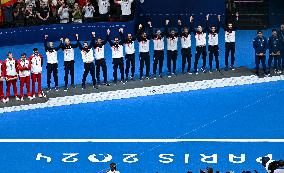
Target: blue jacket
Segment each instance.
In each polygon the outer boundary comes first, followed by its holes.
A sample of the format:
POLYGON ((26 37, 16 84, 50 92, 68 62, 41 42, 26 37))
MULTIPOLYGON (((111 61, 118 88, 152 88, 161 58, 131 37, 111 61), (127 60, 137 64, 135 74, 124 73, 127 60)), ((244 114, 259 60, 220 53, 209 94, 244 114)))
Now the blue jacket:
POLYGON ((270 38, 269 36, 268 45, 269 49, 269 53, 278 53, 276 52, 280 51, 281 47, 281 42, 279 37, 277 35, 276 37, 272 36, 270 38))
POLYGON ((284 50, 284 31, 279 30, 281 31, 278 32, 278 36, 280 40, 281 44, 281 50, 284 50))
POLYGON ((256 54, 263 53, 265 54, 268 47, 267 44, 267 39, 265 37, 259 38, 261 37, 257 37, 255 38, 254 38, 253 42, 253 46, 255 50, 255 52, 256 54))

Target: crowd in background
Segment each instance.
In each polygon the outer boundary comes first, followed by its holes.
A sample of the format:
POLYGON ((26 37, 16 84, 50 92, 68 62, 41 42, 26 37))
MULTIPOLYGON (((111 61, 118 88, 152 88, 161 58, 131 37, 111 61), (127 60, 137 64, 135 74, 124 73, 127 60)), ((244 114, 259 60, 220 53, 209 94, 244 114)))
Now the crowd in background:
POLYGON ((5 28, 25 26, 44 25, 59 23, 90 23, 100 21, 125 21, 132 20, 134 12, 135 6, 134 0, 70 0, 18 0, 14 3, 9 6, 1 7, 2 20, 0 23, 0 27, 5 28))

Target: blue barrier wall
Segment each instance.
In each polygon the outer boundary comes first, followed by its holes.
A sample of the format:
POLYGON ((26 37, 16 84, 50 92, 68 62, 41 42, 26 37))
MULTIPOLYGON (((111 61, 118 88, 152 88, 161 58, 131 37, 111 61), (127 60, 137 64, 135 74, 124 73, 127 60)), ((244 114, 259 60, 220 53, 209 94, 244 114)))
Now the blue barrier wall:
POLYGON ((91 32, 95 31, 97 36, 104 36, 109 27, 113 32, 117 33, 119 28, 122 27, 125 29, 125 32, 133 33, 135 25, 134 22, 115 22, 113 23, 105 23, 83 24, 58 24, 46 26, 40 26, 24 27, 8 29, 0 29, 0 47, 5 46, 17 45, 26 44, 39 43, 43 42, 44 35, 49 34, 49 40, 53 41, 58 40, 62 37, 70 37, 73 41, 75 38, 75 34, 79 34, 80 40, 90 40, 91 32), (72 39, 72 35, 74 36, 72 39))
POLYGON ((175 20, 175 21, 179 18, 183 19, 188 21, 190 15, 194 15, 196 17, 196 21, 204 21, 206 13, 207 14, 224 14, 225 10, 225 0, 214 0, 216 1, 208 0, 203 0, 199 1, 193 0, 162 0, 164 1, 159 0, 157 1, 145 0, 144 4, 139 4, 138 11, 139 19, 138 17, 139 22, 144 22, 150 18, 153 22, 155 26, 159 26, 164 25, 164 20, 167 19, 175 20))

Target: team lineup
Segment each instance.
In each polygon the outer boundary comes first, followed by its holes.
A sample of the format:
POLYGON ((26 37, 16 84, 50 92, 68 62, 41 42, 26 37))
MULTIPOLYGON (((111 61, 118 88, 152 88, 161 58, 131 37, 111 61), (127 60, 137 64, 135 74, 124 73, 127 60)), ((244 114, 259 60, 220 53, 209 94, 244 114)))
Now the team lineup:
MULTIPOLYGON (((129 34, 125 35, 123 28, 119 28, 119 38, 117 35, 112 42, 110 35, 111 31, 108 29, 104 40, 96 36, 95 32, 92 32, 92 38, 90 43, 86 42, 80 43, 78 34, 76 34, 76 43, 72 44, 68 38, 61 38, 59 46, 55 46, 53 42, 48 42, 48 35, 45 35, 44 45, 47 59, 47 83, 48 91, 51 91, 51 75, 55 84, 54 90, 58 91, 58 61, 57 54, 59 50, 63 50, 64 56, 64 69, 65 73, 64 78, 65 84, 64 91, 68 90, 69 74, 71 78, 71 87, 75 88, 74 79, 74 49, 78 47, 81 52, 82 58, 84 65, 84 71, 82 79, 82 89, 86 89, 86 78, 90 72, 92 79, 93 88, 98 88, 97 85, 101 84, 100 79, 100 75, 101 69, 103 74, 103 85, 110 86, 107 76, 107 67, 104 47, 108 42, 111 47, 113 70, 113 81, 116 85, 118 81, 118 68, 121 76, 121 81, 124 85, 128 80, 134 80, 135 68, 135 42, 137 39, 139 46, 139 58, 140 62, 139 75, 139 80, 150 79, 150 41, 153 40, 154 45, 153 68, 153 78, 162 77, 162 71, 164 59, 165 40, 167 45, 167 76, 170 77, 176 74, 176 65, 178 53, 178 46, 179 38, 181 42, 182 68, 182 73, 194 74, 198 74, 198 61, 202 56, 202 66, 200 70, 206 74, 206 60, 207 52, 206 48, 208 36, 209 66, 209 72, 212 73, 213 69, 213 59, 215 59, 216 65, 216 71, 220 71, 218 36, 220 28, 223 27, 225 32, 225 71, 234 70, 235 55, 235 37, 239 15, 236 13, 234 21, 224 24, 222 23, 220 15, 218 15, 218 25, 209 25, 209 13, 206 17, 206 27, 199 25, 195 29, 192 15, 190 18, 190 27, 182 26, 182 21, 178 19, 178 33, 173 29, 169 29, 169 20, 165 20, 165 28, 163 32, 160 28, 154 33, 151 21, 147 23, 148 35, 146 32, 146 25, 139 24, 136 35, 129 34), (196 49, 194 60, 194 66, 192 71, 191 64, 192 55, 191 44, 191 34, 195 35, 196 49), (124 65, 124 49, 125 53, 126 67, 124 65), (231 61, 229 66, 229 56, 231 53, 231 61), (144 76, 144 66, 146 73, 144 76)), ((26 53, 22 53, 20 59, 16 60, 11 52, 8 52, 6 61, 0 61, 1 70, 0 93, 2 101, 5 103, 9 101, 11 84, 12 85, 16 100, 24 100, 24 95, 23 90, 26 85, 28 99, 32 100, 38 93, 38 97, 42 97, 41 83, 41 79, 43 64, 43 56, 39 53, 37 48, 34 47, 32 56, 26 57, 26 53), (17 92, 17 83, 18 77, 20 82, 20 96, 17 92), (4 80, 6 80, 6 95, 4 98, 3 87, 4 80), (30 78, 32 82, 32 90, 30 93, 30 78), (39 84, 35 92, 35 83, 39 84)), ((268 47, 266 44, 257 44, 257 38, 254 42, 254 48, 263 51, 262 46, 268 47)), ((263 54, 257 54, 256 59, 260 61, 263 54)), ((265 74, 269 75, 264 65, 265 74)), ((277 50, 275 56, 280 54, 277 50)), ((257 64, 257 74, 259 61, 257 64)))

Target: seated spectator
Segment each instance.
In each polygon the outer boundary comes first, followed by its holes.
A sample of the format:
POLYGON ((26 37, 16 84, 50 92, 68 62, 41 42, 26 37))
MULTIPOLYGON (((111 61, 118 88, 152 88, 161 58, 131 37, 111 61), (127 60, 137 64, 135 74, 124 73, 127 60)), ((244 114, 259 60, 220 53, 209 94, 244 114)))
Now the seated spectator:
POLYGON ((133 0, 119 0, 121 1, 117 1, 115 2, 121 6, 121 10, 122 14, 120 19, 122 20, 120 21, 126 21, 130 20, 132 16, 131 17, 132 12, 131 8, 133 0))
POLYGON ((95 10, 93 6, 90 2, 89 0, 86 0, 86 4, 83 8, 82 11, 84 15, 84 22, 88 23, 92 23, 93 21, 94 14, 95 10))
POLYGON ((25 16, 25 8, 23 8, 23 6, 19 3, 17 3, 15 9, 13 11, 14 22, 14 26, 18 27, 19 26, 24 26, 25 16))
POLYGON ((49 14, 50 10, 47 4, 45 3, 40 3, 40 7, 39 7, 37 12, 37 16, 39 20, 38 24, 39 23, 41 25, 48 25, 49 23, 49 16, 50 18, 49 14))
POLYGON ((60 19, 60 23, 68 23, 69 21, 69 7, 67 4, 66 6, 64 2, 58 10, 58 14, 60 19))
POLYGON ((100 16, 99 16, 102 21, 108 21, 109 17, 109 9, 110 5, 109 0, 97 0, 99 8, 99 12, 100 16))
POLYGON ((36 25, 36 17, 35 6, 34 8, 33 4, 30 4, 26 7, 25 14, 26 25, 30 26, 35 25, 36 25))
POLYGON ((82 23, 82 13, 78 3, 75 3, 72 11, 73 21, 73 23, 82 23))
POLYGON ((4 27, 12 27, 13 25, 13 13, 12 15, 13 10, 13 6, 11 4, 10 6, 6 6, 3 10, 4 20, 4 27))

